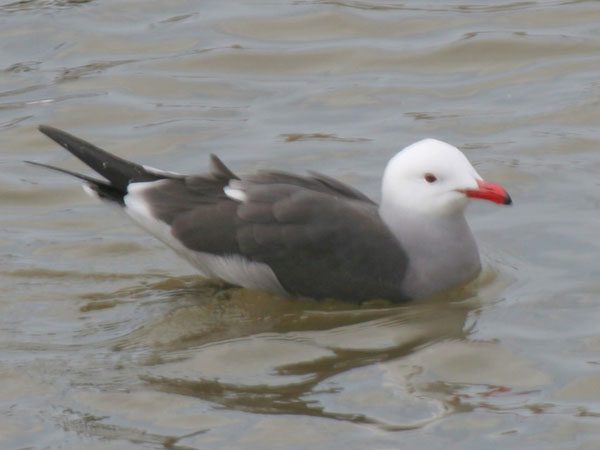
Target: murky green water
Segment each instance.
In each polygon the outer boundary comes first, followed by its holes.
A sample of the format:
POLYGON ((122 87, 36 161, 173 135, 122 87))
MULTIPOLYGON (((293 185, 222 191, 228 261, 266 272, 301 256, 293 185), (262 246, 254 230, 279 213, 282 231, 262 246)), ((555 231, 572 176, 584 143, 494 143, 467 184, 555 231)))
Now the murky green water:
POLYGON ((600 6, 597 2, 315 1, 24 1, 0 1, 0 284, 0 448, 345 449, 425 448, 430 449, 600 449, 600 238, 600 127, 600 6), (86 138, 126 158, 177 172, 204 171, 209 153, 217 153, 237 171, 274 167, 293 171, 318 170, 341 179, 377 197, 381 172, 388 158, 408 143, 430 135, 462 147, 484 177, 503 184, 515 199, 514 208, 475 203, 468 212, 486 263, 482 275, 471 285, 438 298, 399 306, 292 300, 203 281, 159 243, 135 229, 124 218, 89 199, 72 179, 22 164, 28 159, 80 170, 80 164, 35 130, 43 122, 86 138))

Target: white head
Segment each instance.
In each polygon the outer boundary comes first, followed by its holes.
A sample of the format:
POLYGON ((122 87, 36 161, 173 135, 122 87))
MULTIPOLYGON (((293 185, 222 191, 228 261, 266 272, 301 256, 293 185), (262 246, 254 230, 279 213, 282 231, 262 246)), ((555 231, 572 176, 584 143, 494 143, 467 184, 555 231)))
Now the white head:
POLYGON ((510 198, 504 189, 496 184, 485 182, 475 170, 463 153, 455 147, 434 139, 424 139, 407 147, 394 156, 387 165, 383 176, 381 208, 382 212, 393 210, 400 213, 407 212, 442 217, 462 213, 468 202, 469 197, 483 198, 497 203, 510 204, 510 198))

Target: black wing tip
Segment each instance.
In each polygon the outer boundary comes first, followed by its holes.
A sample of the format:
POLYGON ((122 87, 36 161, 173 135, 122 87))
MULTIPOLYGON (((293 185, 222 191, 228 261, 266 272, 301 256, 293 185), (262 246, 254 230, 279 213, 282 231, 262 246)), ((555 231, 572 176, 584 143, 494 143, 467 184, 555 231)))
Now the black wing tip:
POLYGON ((75 177, 86 182, 91 183, 98 185, 99 184, 107 186, 111 185, 108 182, 90 177, 86 175, 51 165, 34 161, 24 160, 23 162, 27 164, 48 169, 75 177))
POLYGON ((69 133, 58 128, 42 124, 38 126, 38 130, 49 138, 63 147, 72 153, 74 145, 77 146, 85 146, 94 147, 93 145, 69 133))
POLYGON ((53 139, 54 139, 53 136, 68 134, 66 132, 54 127, 47 125, 41 124, 38 126, 38 130, 45 135, 53 139))
POLYGON ((79 173, 58 167, 34 161, 25 160, 24 163, 66 174, 82 180, 85 185, 86 185, 95 192, 97 197, 101 199, 117 203, 124 207, 124 195, 123 191, 103 180, 101 180, 79 173))
POLYGON ((147 170, 141 165, 124 159, 108 152, 81 138, 77 137, 59 129, 46 125, 39 125, 38 130, 68 151, 96 172, 108 180, 116 188, 125 193, 129 184, 135 181, 154 181, 166 177, 147 170))
POLYGON ((31 165, 45 168, 54 169, 55 169, 55 167, 42 163, 34 161, 28 160, 24 160, 21 162, 31 165))

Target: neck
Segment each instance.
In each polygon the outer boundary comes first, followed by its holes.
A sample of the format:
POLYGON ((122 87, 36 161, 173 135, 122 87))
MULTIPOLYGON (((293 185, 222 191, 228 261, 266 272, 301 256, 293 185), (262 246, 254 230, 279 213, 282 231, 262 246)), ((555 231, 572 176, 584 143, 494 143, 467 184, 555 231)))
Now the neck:
POLYGON ((407 271, 403 281, 403 287, 409 297, 414 298, 426 296, 447 289, 470 279, 480 270, 480 260, 476 244, 470 229, 466 221, 462 210, 453 213, 438 216, 393 208, 385 208, 383 204, 378 211, 381 217, 408 256, 409 263, 407 271))

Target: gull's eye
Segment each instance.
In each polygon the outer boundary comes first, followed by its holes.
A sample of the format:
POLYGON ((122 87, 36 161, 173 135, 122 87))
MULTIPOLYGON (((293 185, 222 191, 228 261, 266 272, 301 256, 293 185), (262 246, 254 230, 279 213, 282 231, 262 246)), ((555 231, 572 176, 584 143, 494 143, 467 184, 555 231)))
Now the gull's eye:
POLYGON ((424 175, 424 179, 429 183, 434 183, 436 180, 437 182, 437 177, 431 173, 427 173, 424 175))

